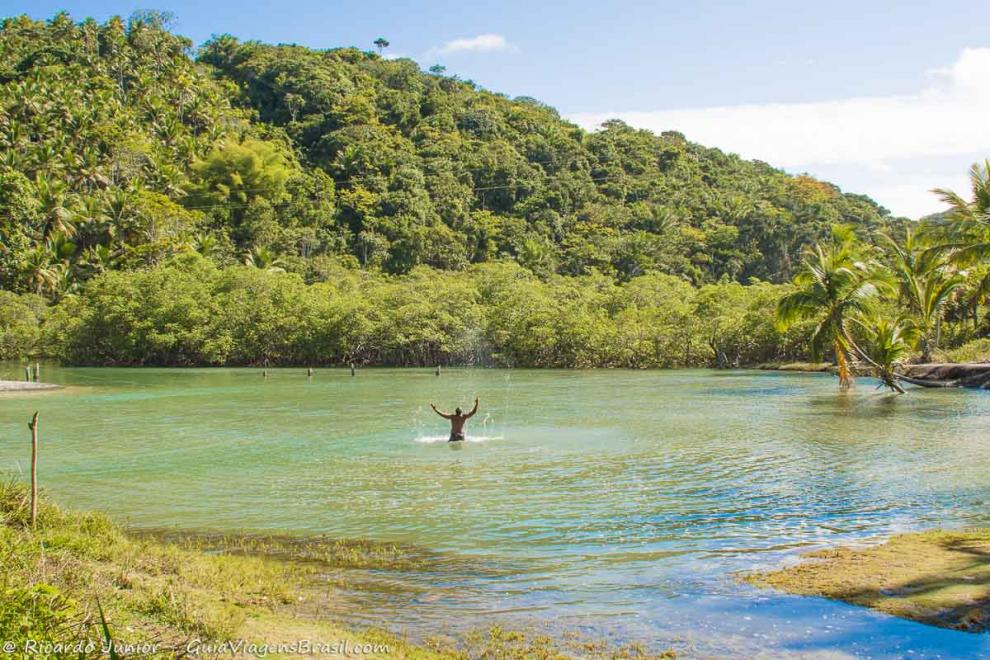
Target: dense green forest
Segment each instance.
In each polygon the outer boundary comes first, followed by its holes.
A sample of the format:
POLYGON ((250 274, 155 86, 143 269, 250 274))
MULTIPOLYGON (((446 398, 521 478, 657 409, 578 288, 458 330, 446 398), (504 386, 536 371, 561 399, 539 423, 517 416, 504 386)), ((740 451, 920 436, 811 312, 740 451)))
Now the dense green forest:
MULTIPOLYGON (((545 366, 658 366, 747 364, 808 356, 805 337, 815 331, 813 347, 837 334, 791 304, 788 330, 776 318, 781 299, 801 291, 802 255, 817 243, 856 242, 848 254, 904 245, 907 225, 864 196, 845 194, 832 185, 695 144, 676 132, 654 135, 616 121, 591 134, 562 119, 555 110, 531 98, 508 98, 446 73, 352 48, 319 50, 217 37, 199 48, 167 30, 166 16, 145 12, 125 20, 75 22, 63 13, 44 23, 22 17, 4 20, 0 33, 0 358, 44 354, 89 364, 329 364, 352 360, 378 364, 470 363, 545 366), (848 227, 849 236, 832 238, 833 226, 848 227)), ((968 336, 981 334, 979 279, 952 272, 962 279, 927 320, 973 319, 968 336)), ((955 227, 949 217, 928 224, 955 227)), ((937 341, 925 326, 926 348, 937 341)), ((892 259, 871 254, 888 269, 892 259)), ((944 236, 926 244, 950 245, 944 236)))

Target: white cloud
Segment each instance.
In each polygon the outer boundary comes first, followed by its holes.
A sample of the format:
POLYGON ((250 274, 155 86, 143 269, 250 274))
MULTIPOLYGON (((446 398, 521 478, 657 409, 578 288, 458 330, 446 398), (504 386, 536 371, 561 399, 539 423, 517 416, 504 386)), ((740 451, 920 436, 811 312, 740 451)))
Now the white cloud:
POLYGON ((934 180, 934 175, 944 173, 947 161, 960 168, 953 181, 964 175, 974 153, 990 153, 990 52, 990 48, 966 48, 950 67, 929 72, 929 83, 915 94, 853 98, 807 103, 773 103, 672 110, 583 113, 571 114, 570 119, 587 128, 595 128, 607 119, 619 118, 634 126, 656 131, 679 130, 691 139, 795 171, 830 170, 832 179, 850 191, 867 193, 895 212, 915 217, 939 208, 928 188, 950 185, 950 181, 934 180), (936 173, 925 167, 925 159, 940 159, 943 172, 936 173), (870 180, 868 188, 856 187, 865 180, 870 180))
POLYGON ((431 54, 452 54, 470 52, 490 52, 515 50, 515 46, 508 41, 504 36, 496 34, 483 34, 472 37, 458 38, 447 42, 439 47, 431 49, 431 54))

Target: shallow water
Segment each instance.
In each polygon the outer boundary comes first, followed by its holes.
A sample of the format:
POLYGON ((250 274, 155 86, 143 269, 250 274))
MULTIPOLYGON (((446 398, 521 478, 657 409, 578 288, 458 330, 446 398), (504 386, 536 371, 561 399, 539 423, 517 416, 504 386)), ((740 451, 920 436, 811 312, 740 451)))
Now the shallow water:
MULTIPOLYGON (((935 629, 824 600, 786 596, 741 585, 732 576, 735 571, 778 566, 808 548, 875 539, 896 531, 990 523, 990 392, 914 390, 900 398, 879 392, 864 378, 851 395, 840 395, 830 375, 757 372, 448 370, 439 379, 429 370, 320 370, 309 380, 302 369, 260 371, 247 369, 46 369, 44 379, 70 386, 56 393, 0 395, 0 470, 24 473, 29 455, 28 418, 41 410, 42 482, 64 505, 101 509, 135 526, 312 533, 410 543, 440 553, 435 570, 410 573, 371 571, 349 574, 360 587, 341 593, 340 617, 420 634, 494 624, 543 626, 680 649, 689 654, 812 654, 826 650, 877 657, 957 657, 990 653, 988 637, 935 629), (468 407, 477 393, 482 410, 468 425, 468 443, 447 444, 445 423, 428 408, 468 407)), ((18 378, 18 366, 0 367, 0 377, 18 378)))

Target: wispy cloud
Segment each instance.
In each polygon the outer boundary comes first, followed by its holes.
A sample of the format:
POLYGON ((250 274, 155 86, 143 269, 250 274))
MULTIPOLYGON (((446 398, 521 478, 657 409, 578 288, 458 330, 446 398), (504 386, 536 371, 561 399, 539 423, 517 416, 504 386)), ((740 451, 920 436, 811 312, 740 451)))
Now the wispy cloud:
POLYGON ((517 48, 502 35, 489 33, 475 36, 454 39, 445 43, 441 46, 430 49, 430 54, 447 54, 507 51, 513 51, 517 48))
POLYGON ((613 117, 635 126, 657 131, 680 130, 691 139, 796 171, 827 170, 846 189, 875 195, 881 203, 898 213, 915 216, 939 209, 935 196, 921 195, 920 190, 959 182, 974 153, 990 153, 990 84, 990 48, 966 48, 951 66, 929 72, 929 82, 914 94, 851 98, 808 103, 774 103, 671 110, 631 111, 618 108, 613 112, 572 114, 569 119, 590 129, 613 117), (935 179, 949 173, 943 169, 950 162, 959 169, 948 181, 935 179), (927 159, 938 159, 940 172, 934 172, 927 159), (917 194, 907 194, 907 184, 919 186, 917 194), (857 188, 857 184, 868 180, 869 188, 857 188))

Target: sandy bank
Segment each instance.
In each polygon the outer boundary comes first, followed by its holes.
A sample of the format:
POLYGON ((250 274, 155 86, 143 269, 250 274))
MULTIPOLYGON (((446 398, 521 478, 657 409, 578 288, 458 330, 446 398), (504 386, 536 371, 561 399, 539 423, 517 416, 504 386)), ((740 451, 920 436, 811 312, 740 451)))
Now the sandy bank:
POLYGON ((31 391, 52 390, 61 387, 55 384, 23 381, 0 380, 0 392, 31 391))

